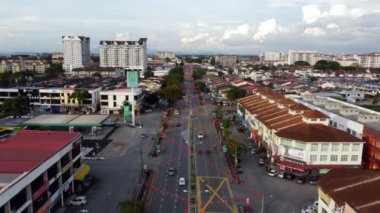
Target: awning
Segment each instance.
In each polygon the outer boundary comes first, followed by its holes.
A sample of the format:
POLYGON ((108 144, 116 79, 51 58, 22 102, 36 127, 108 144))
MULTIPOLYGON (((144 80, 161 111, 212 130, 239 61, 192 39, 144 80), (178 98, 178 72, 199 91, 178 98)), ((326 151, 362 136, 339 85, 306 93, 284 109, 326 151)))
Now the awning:
POLYGON ((90 171, 90 167, 87 164, 83 163, 82 164, 76 172, 75 177, 74 179, 79 181, 83 181, 86 176, 90 171))
POLYGON ((299 164, 286 161, 278 161, 277 164, 280 168, 282 167, 286 167, 291 169, 294 170, 298 171, 303 172, 305 171, 305 167, 303 165, 299 165, 299 164))

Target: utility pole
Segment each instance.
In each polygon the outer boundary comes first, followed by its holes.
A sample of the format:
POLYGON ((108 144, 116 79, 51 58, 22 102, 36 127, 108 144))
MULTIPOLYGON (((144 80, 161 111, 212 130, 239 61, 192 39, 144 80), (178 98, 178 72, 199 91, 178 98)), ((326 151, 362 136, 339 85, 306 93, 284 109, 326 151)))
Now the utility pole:
POLYGON ((261 205, 262 203, 261 208, 261 213, 264 213, 264 195, 262 192, 262 200, 261 205))

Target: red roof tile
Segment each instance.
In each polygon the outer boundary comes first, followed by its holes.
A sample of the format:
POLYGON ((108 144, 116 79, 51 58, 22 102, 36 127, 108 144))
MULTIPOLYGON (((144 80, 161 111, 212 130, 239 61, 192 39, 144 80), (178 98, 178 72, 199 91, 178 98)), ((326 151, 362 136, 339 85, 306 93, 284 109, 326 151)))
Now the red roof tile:
POLYGON ((307 118, 319 118, 326 119, 330 117, 316 110, 309 110, 311 111, 304 112, 302 115, 307 118))
POLYGON ((80 136, 80 133, 70 132, 60 132, 48 131, 44 132, 40 131, 25 131, 19 133, 12 137, 0 143, 0 173, 23 173, 32 170, 63 148, 69 144, 75 139, 80 136))
POLYGON ((361 140, 343 131, 327 126, 320 124, 311 124, 301 123, 303 124, 296 125, 282 130, 274 134, 280 137, 306 142, 362 142, 361 140))

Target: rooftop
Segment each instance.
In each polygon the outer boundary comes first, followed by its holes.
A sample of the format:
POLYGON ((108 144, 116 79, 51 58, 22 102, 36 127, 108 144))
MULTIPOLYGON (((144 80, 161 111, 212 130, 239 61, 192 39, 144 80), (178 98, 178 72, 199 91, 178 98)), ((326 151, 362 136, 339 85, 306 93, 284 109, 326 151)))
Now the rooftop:
POLYGON ((33 118, 26 121, 21 124, 23 126, 89 126, 87 127, 94 126, 99 126, 110 116, 108 115, 77 115, 57 114, 45 114, 33 118))
POLYGON ((275 134, 280 137, 284 138, 288 138, 299 141, 308 142, 362 142, 361 140, 343 131, 327 126, 320 124, 310 124, 302 123, 297 125, 289 127, 285 129, 281 130, 275 134), (320 133, 323 132, 323 134, 320 133))
POLYGON ((380 193, 378 193, 380 190, 380 171, 376 170, 368 170, 348 169, 343 170, 332 170, 321 178, 318 184, 324 193, 327 194, 336 202, 341 206, 344 206, 345 201, 347 203, 359 213, 367 213, 380 212, 380 193))

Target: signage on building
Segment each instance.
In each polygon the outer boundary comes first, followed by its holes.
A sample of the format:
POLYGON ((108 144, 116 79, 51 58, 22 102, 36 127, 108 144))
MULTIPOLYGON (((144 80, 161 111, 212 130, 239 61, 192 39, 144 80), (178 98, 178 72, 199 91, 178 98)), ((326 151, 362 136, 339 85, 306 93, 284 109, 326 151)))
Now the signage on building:
POLYGON ((128 88, 133 88, 131 87, 135 88, 138 87, 138 80, 139 74, 138 76, 138 71, 128 71, 127 74, 127 84, 128 88))
POLYGON ((280 145, 278 151, 281 156, 287 156, 293 158, 295 158, 303 160, 305 156, 305 154, 304 150, 298 149, 293 148, 288 146, 282 145, 280 145))
POLYGON ((129 119, 131 113, 130 110, 130 106, 124 106, 124 118, 125 120, 129 119))

